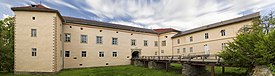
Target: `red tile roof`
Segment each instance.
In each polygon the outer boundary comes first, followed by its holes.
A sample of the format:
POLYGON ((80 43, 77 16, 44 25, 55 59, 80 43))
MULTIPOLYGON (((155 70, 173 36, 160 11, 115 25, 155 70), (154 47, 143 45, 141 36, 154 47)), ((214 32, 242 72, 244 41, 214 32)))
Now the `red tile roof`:
POLYGON ((175 32, 181 32, 177 30, 172 28, 160 28, 158 29, 152 29, 156 32, 159 33, 163 34, 162 33, 175 32))
POLYGON ((64 20, 58 10, 48 8, 40 4, 36 5, 34 5, 19 7, 12 7, 11 9, 14 11, 31 11, 44 12, 48 12, 57 13, 59 17, 60 17, 63 22, 64 20))

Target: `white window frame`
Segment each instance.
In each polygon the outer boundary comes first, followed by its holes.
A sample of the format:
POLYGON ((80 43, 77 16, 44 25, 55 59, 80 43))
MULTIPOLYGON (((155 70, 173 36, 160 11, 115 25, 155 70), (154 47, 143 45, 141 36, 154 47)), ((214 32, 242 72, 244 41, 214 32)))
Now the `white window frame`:
POLYGON ((102 51, 99 52, 99 57, 104 57, 104 52, 102 51))
POLYGON ((96 36, 96 43, 99 44, 103 44, 103 37, 101 36, 96 36))
POLYGON ((87 51, 81 51, 81 57, 87 57, 87 51))
POLYGON ((32 48, 32 56, 37 56, 37 48, 32 48))
POLYGON ((112 57, 117 57, 118 56, 118 52, 112 52, 112 57))
POLYGON ((69 33, 64 33, 65 35, 65 42, 71 42, 71 34, 69 33))
POLYGON ((88 36, 86 35, 81 35, 80 39, 81 37, 81 43, 88 43, 88 36))
POLYGON ((37 37, 37 29, 31 29, 31 37, 37 37))
POLYGON ((144 46, 148 46, 148 40, 144 40, 144 46))
POLYGON ((113 36, 112 41, 112 45, 118 45, 118 38, 114 38, 113 36))
POLYGON ((131 39, 131 46, 136 46, 136 39, 131 39))

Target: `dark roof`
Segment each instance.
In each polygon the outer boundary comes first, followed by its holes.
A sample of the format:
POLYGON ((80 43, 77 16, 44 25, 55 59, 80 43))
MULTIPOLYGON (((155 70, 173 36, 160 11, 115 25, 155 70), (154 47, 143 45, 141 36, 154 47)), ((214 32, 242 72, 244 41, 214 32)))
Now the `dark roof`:
POLYGON ((82 19, 78 18, 69 17, 63 16, 63 18, 65 21, 65 23, 68 23, 81 24, 94 26, 101 27, 109 28, 118 29, 132 31, 139 32, 150 33, 154 34, 158 34, 158 33, 151 29, 142 28, 129 26, 117 24, 115 24, 103 22, 91 20, 82 19))
POLYGON ((173 36, 172 38, 174 38, 182 36, 193 33, 209 29, 219 27, 224 26, 235 23, 244 21, 251 20, 257 18, 261 17, 260 16, 259 12, 258 12, 244 16, 228 20, 216 23, 211 24, 204 26, 192 29, 185 31, 184 31, 173 36))
POLYGON ((64 22, 64 20, 58 10, 48 8, 40 4, 36 5, 34 5, 19 7, 12 7, 11 9, 14 11, 31 11, 44 12, 48 12, 57 13, 60 18, 61 18, 62 22, 64 22))
POLYGON ((181 32, 177 30, 172 28, 160 28, 158 29, 153 29, 154 31, 160 34, 171 32, 181 32))

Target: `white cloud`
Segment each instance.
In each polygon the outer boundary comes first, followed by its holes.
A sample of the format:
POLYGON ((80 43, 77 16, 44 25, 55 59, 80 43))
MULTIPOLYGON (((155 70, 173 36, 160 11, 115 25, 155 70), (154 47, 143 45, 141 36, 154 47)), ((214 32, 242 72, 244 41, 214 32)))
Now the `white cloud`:
POLYGON ((68 3, 61 0, 46 0, 47 2, 55 4, 60 6, 61 5, 68 7, 73 9, 78 10, 78 8, 68 3))
POLYGON ((111 23, 124 25, 136 27, 145 28, 143 26, 129 22, 119 21, 112 21, 114 22, 109 22, 111 23))
POLYGON ((268 5, 273 4, 275 3, 275 1, 273 0, 261 1, 263 0, 249 0, 251 1, 243 0, 226 0, 222 1, 210 0, 202 0, 204 1, 198 0, 161 0, 158 2, 153 2, 153 0, 145 1, 146 0, 121 1, 99 0, 85 0, 85 1, 89 6, 89 8, 85 8, 89 11, 99 16, 99 17, 108 18, 123 17, 127 15, 128 16, 132 18, 133 18, 132 22, 137 23, 144 24, 146 28, 164 28, 171 27, 183 30, 189 29, 209 24, 238 17, 243 15, 238 14, 244 11, 251 10, 251 12, 256 12, 261 10, 268 5))
POLYGON ((6 18, 10 16, 6 14, 3 14, 3 18, 6 18))

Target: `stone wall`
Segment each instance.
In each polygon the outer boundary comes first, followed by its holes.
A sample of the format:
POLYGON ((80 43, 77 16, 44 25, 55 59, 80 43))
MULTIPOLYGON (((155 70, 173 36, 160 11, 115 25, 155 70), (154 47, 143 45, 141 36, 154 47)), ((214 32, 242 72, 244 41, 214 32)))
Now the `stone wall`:
POLYGON ((184 76, 210 76, 210 73, 207 71, 205 66, 194 65, 184 64, 183 63, 182 74, 184 76))

